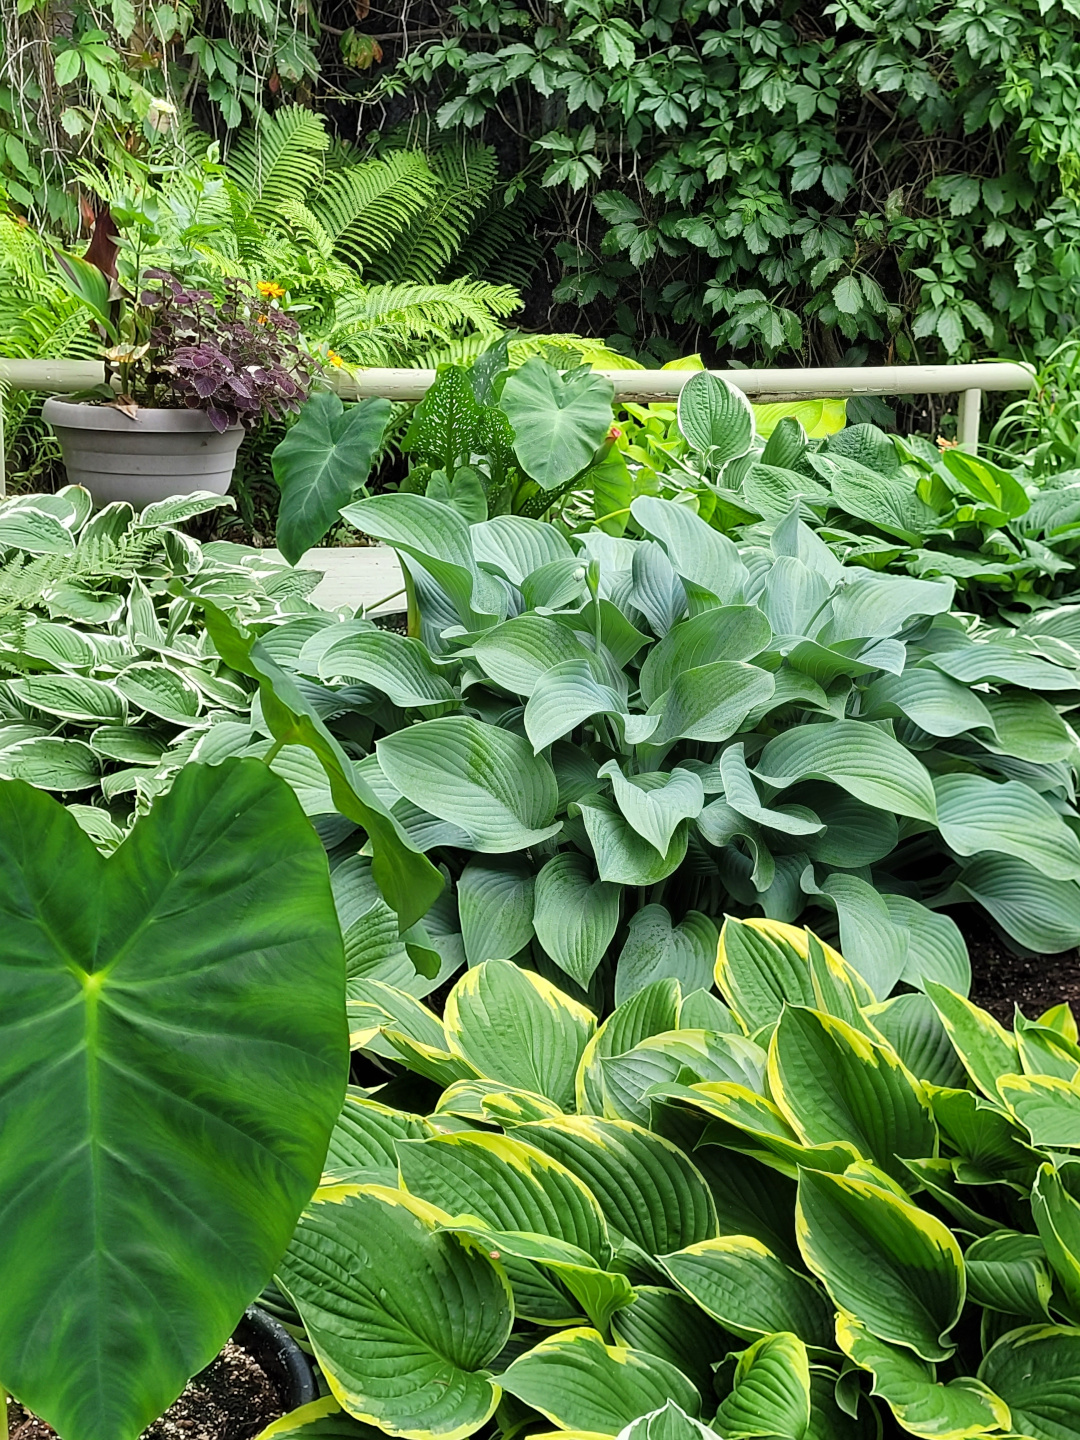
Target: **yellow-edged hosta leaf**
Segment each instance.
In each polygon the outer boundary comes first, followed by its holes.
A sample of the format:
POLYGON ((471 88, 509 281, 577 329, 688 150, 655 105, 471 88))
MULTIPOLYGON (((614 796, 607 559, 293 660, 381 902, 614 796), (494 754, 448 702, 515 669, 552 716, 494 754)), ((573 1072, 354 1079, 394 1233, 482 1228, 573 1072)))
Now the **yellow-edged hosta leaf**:
POLYGON ((930 1362, 947 1359, 955 1348, 948 1335, 960 1315, 966 1292, 963 1258, 952 1232, 939 1220, 907 1201, 884 1174, 878 1184, 866 1174, 871 1167, 861 1166, 844 1176, 806 1170, 800 1174, 796 1232, 806 1265, 824 1284, 837 1308, 851 1312, 877 1337, 908 1348, 930 1362))
POLYGON ((726 1440, 752 1440, 765 1436, 779 1436, 802 1440, 810 1421, 810 1372, 806 1347, 795 1334, 780 1332, 759 1339, 740 1356, 735 1372, 732 1391, 720 1404, 712 1427, 726 1440))
POLYGON ((919 1083, 905 1068, 891 1046, 875 1042, 841 1020, 812 1009, 791 1006, 785 1009, 775 1030, 769 1052, 769 1085, 772 1097, 805 1145, 819 1145, 842 1141, 850 1144, 864 1157, 905 1185, 913 1182, 901 1160, 931 1158, 938 1153, 938 1133, 932 1112, 919 1083))
POLYGON ((777 1021, 785 1003, 814 1005, 815 995, 805 945, 805 932, 774 922, 743 921, 729 916, 724 921, 718 948, 715 973, 716 986, 750 1035, 777 1021), (799 948, 795 937, 802 938, 804 948, 799 948))
MULTIPOLYGON (((1006 1315, 1039 1323, 1050 1320, 1049 1307, 1053 1285, 1047 1254, 1053 1242, 1045 1243, 1039 1236, 1001 1229, 974 1241, 965 1252, 965 1267, 969 1296, 977 1303, 1006 1315)), ((1073 1260, 1072 1277, 1074 1288, 1080 1279, 1080 1260, 1073 1260)), ((1037 1197, 1033 1194, 1032 1207, 1039 1221, 1037 1197)))
POLYGON ((440 1230, 441 1213, 400 1191, 368 1185, 334 1203, 316 1203, 304 1214, 278 1272, 278 1281, 299 1310, 316 1356, 336 1400, 354 1417, 407 1440, 460 1440, 487 1422, 501 1394, 486 1370, 507 1341, 512 1323, 511 1293, 504 1274, 478 1246, 440 1230))
POLYGON ((1065 1148, 1080 1148, 1080 1085, 1056 1077, 1010 1074, 998 1079, 998 1092, 1010 1112, 1029 1134, 1033 1145, 1040 1147, 1065 1148))
POLYGON ((704 1396, 713 1392, 713 1365, 731 1346, 730 1336, 688 1296, 680 1291, 659 1286, 638 1285, 631 1302, 613 1315, 611 1325, 613 1337, 618 1343, 661 1357, 680 1368, 704 1396))
POLYGON ((660 1358, 624 1347, 606 1345, 597 1331, 580 1327, 554 1335, 514 1361, 500 1379, 503 1389, 539 1411, 562 1429, 583 1430, 613 1436, 637 1418, 673 1400, 693 1417, 700 1412, 701 1399, 695 1387, 677 1368, 660 1358))
POLYGON ((396 1185, 398 1164, 395 1143, 399 1140, 420 1140, 434 1134, 432 1126, 422 1118, 383 1104, 350 1087, 332 1135, 324 1164, 322 1184, 346 1182, 396 1185))
MULTIPOLYGON (((1074 1317, 1080 1317, 1080 1206, 1066 1188, 1059 1173, 1051 1163, 1045 1163, 1039 1170, 1031 1196, 1032 1212, 1039 1234, 1069 1310, 1074 1317)), ((1016 1310, 1017 1314, 1026 1314, 1024 1310, 1016 1310)), ((1046 1312, 1045 1300, 1041 1308, 1046 1312)))
POLYGON ((778 1331, 790 1331, 813 1348, 832 1348, 832 1309, 824 1292, 812 1281, 787 1266, 760 1241, 750 1236, 726 1236, 704 1241, 663 1257, 664 1267, 675 1283, 723 1327, 750 1341, 778 1331))
POLYGON ((603 1059, 627 1053, 648 1036, 675 1028, 679 1019, 681 994, 680 982, 672 977, 653 981, 636 992, 616 1009, 598 1028, 583 1052, 576 1079, 576 1108, 580 1113, 603 1114, 603 1083, 600 1063, 603 1059))
POLYGON ((1001 1076, 1018 1071, 1020 1066, 1016 1041, 990 1014, 950 988, 928 981, 925 987, 959 1056, 976 1086, 992 1101, 999 1101, 997 1082, 1001 1076))
POLYGON ((458 1081, 447 1087, 437 1102, 434 1113, 449 1115, 477 1121, 516 1124, 535 1119, 549 1118, 562 1113, 559 1107, 546 1097, 533 1092, 510 1088, 496 1081, 476 1079, 458 1081))
POLYGON ((969 1377, 945 1383, 936 1382, 933 1367, 909 1351, 877 1338, 849 1313, 839 1312, 835 1334, 840 1347, 850 1360, 873 1376, 872 1394, 882 1397, 906 1432, 931 1440, 968 1440, 1010 1429, 1011 1420, 1008 1406, 982 1383, 969 1377))
POLYGON ((991 1388, 1010 1407, 1012 1428, 1017 1435, 1038 1440, 1080 1440, 1080 1329, 1052 1326, 1034 1326, 1012 1331, 1001 1338, 985 1356, 978 1373, 978 1379, 991 1388))

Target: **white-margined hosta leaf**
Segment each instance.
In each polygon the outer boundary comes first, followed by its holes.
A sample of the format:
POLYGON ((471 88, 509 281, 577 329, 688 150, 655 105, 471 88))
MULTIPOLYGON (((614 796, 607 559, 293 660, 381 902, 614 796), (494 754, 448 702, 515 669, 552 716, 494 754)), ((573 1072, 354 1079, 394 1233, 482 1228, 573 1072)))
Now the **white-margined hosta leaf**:
POLYGON ((196 687, 171 668, 155 662, 137 662, 122 669, 113 683, 132 708, 173 723, 186 725, 201 712, 200 698, 196 687))
POLYGON ((9 682, 11 693, 30 708, 61 719, 123 725, 127 717, 127 704, 124 696, 116 686, 81 675, 38 675, 23 679, 14 679, 9 682))
POLYGON ((722 378, 703 371, 691 376, 680 392, 677 413, 679 430, 693 449, 706 456, 719 467, 749 451, 755 431, 753 409, 743 393, 722 378))

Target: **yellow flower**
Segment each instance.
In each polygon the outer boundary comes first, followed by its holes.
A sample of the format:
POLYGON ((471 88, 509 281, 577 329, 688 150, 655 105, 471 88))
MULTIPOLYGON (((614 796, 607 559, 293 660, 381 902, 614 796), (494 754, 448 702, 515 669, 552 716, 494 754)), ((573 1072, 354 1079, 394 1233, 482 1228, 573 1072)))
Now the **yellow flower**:
POLYGON ((335 352, 328 349, 327 354, 327 359, 332 366, 340 367, 344 364, 342 357, 335 352))
POLYGON ((275 282, 259 281, 256 288, 261 295, 275 299, 283 297, 285 293, 284 287, 275 282))

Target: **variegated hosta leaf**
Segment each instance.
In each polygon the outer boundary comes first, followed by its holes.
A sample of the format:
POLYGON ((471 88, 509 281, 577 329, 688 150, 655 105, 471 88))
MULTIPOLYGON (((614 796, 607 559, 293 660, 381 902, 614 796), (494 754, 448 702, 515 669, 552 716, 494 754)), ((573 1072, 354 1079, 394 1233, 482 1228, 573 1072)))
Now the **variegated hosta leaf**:
POLYGON ((740 1356, 735 1372, 732 1391, 721 1402, 712 1425, 725 1440, 748 1440, 765 1435, 804 1436, 810 1421, 810 1372, 806 1347, 796 1335, 782 1332, 762 1337, 740 1356))
POLYGON ((978 1379, 994 1391, 1010 1409, 1013 1432, 1039 1440, 1077 1440, 1080 1435, 1080 1330, 1059 1326, 1034 1326, 1014 1330, 1002 1337, 989 1351, 979 1368, 978 1379))
POLYGON ((350 1087, 329 1143, 321 1184, 376 1183, 395 1186, 398 1175, 397 1141, 423 1140, 434 1133, 432 1126, 422 1118, 385 1105, 350 1087))
POLYGON ((298 1308, 316 1356, 335 1398, 351 1415, 407 1440, 459 1440, 483 1426, 499 1401, 499 1389, 485 1372, 510 1336, 513 1303, 505 1276, 480 1247, 439 1229, 440 1213, 396 1189, 363 1185, 334 1201, 315 1202, 303 1216, 278 1273, 279 1282, 298 1308))
POLYGON ((620 1343, 663 1358, 683 1371, 704 1397, 712 1393, 716 1358, 732 1346, 729 1335, 687 1295, 666 1287, 637 1285, 632 1301, 612 1315, 611 1326, 613 1337, 620 1343))

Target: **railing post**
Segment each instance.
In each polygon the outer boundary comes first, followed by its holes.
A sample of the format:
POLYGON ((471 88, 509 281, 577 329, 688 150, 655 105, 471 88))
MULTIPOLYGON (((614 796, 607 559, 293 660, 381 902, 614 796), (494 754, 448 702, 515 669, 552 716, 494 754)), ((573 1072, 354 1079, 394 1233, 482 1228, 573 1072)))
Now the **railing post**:
POLYGON ((957 443, 969 453, 976 454, 978 450, 980 422, 981 389, 969 389, 961 392, 959 396, 957 427, 957 443))

